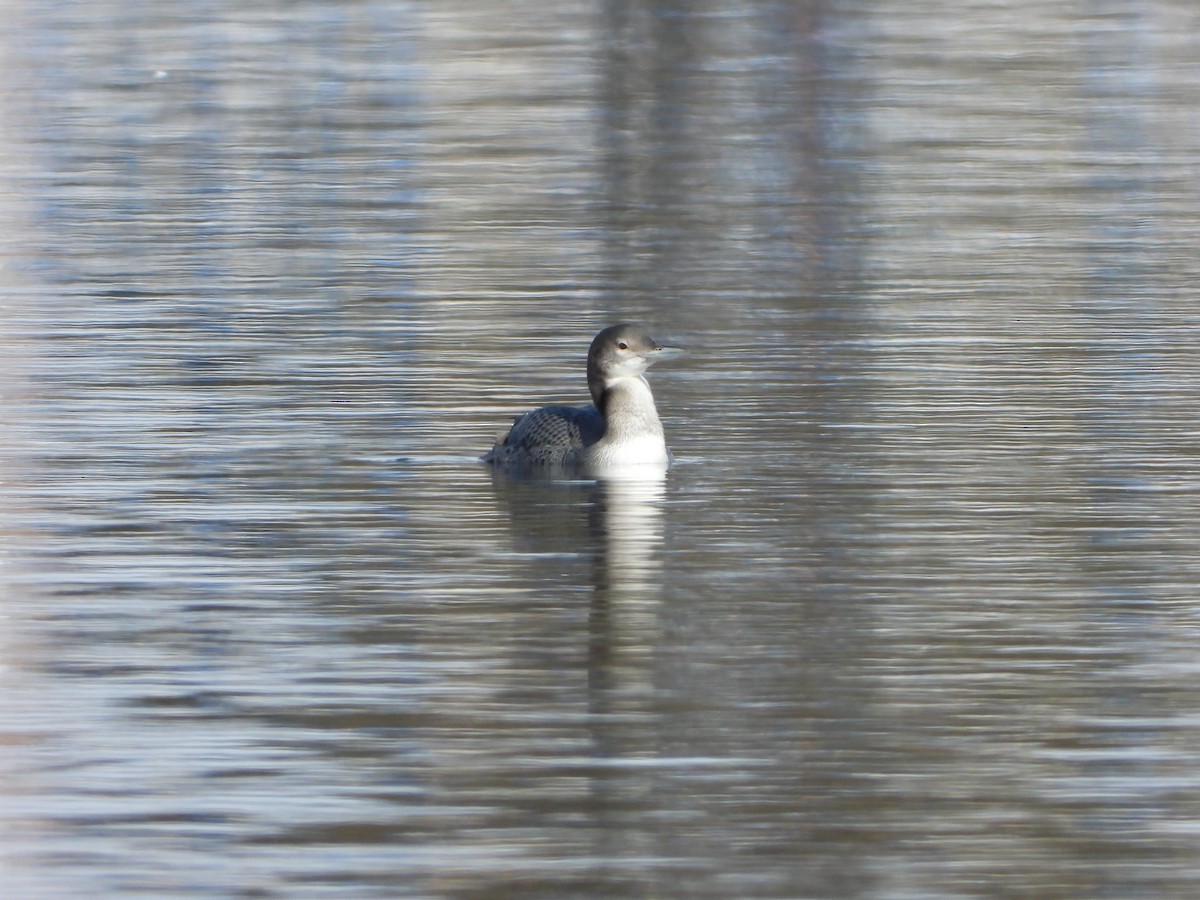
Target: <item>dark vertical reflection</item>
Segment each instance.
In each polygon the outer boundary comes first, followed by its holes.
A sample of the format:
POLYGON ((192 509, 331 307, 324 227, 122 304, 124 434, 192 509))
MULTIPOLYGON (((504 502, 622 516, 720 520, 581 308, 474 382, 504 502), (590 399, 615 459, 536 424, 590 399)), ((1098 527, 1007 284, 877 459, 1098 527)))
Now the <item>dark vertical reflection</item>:
POLYGON ((855 204, 855 145, 860 139, 852 104, 857 89, 827 3, 811 0, 800 3, 770 3, 734 10, 722 4, 676 4, 668 2, 609 2, 605 8, 605 55, 601 60, 601 130, 607 246, 606 283, 622 287, 626 304, 639 294, 662 296, 676 323, 703 314, 706 328, 716 330, 753 295, 787 306, 815 303, 855 279, 853 260, 858 249, 855 204), (718 260, 739 258, 745 269, 717 265, 718 260))

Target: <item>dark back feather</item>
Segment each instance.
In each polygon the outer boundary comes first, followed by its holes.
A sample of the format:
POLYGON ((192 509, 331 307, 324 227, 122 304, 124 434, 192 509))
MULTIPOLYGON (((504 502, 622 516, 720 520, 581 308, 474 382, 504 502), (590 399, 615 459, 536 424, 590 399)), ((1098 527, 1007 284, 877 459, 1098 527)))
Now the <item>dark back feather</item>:
POLYGON ((573 463, 579 451, 599 441, 604 434, 605 422, 599 411, 593 406, 581 407, 549 406, 534 410, 517 418, 506 437, 497 443, 485 457, 483 461, 498 465, 556 465, 573 463))

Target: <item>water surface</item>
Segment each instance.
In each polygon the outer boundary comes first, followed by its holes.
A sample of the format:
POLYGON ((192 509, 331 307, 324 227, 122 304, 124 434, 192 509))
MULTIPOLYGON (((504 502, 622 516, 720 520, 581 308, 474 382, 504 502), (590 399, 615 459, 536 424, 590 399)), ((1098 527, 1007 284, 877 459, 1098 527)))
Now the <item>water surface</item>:
POLYGON ((65 897, 1192 897, 1200 888, 1200 605, 1196 252, 1200 244, 1199 15, 1185 2, 652 4, 210 3, 187 7, 32 1, 16 5, 0 46, 2 143, 0 650, 0 879, 6 897, 65 897), (537 403, 584 401, 583 353, 599 327, 631 318, 690 353, 651 374, 677 465, 663 482, 511 481, 475 461, 516 414, 537 403))

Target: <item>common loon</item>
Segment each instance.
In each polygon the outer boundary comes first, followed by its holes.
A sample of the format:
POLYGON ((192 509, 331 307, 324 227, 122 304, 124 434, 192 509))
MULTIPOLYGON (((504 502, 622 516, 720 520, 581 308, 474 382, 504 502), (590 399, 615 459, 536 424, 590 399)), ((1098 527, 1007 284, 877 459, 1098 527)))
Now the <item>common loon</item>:
POLYGON ((590 473, 633 466, 656 466, 665 469, 671 460, 651 391, 643 375, 652 363, 680 352, 671 348, 663 348, 635 324, 621 323, 602 330, 591 343, 587 360, 587 381, 594 404, 582 407, 546 406, 517 417, 505 438, 498 440, 482 461, 499 468, 576 467, 590 473))

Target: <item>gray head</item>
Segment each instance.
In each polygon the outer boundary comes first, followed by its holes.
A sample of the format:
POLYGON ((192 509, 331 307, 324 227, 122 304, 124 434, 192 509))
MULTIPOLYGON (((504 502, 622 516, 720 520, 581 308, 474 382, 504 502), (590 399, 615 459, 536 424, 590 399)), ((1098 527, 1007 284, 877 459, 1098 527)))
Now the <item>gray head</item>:
POLYGON ((667 355, 667 351, 636 324, 622 323, 603 329, 594 339, 589 350, 587 364, 588 385, 594 402, 599 407, 607 383, 616 378, 641 376, 654 362, 667 355))

